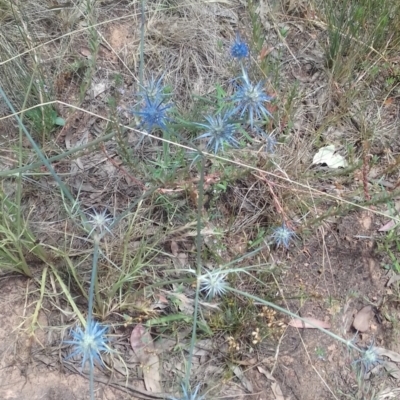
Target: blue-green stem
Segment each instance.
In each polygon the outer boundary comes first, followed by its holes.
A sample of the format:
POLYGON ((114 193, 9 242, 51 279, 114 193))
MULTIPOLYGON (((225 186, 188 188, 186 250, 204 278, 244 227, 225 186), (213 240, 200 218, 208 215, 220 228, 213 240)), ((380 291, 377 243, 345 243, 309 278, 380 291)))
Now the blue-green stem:
POLYGON ((362 351, 350 341, 343 338, 337 335, 326 329, 322 328, 315 323, 299 316, 292 312, 277 305, 273 303, 258 297, 250 294, 228 286, 228 290, 233 293, 243 296, 260 303, 274 309, 302 322, 315 328, 326 334, 336 340, 355 350, 362 351))
POLYGON ((0 94, 3 98, 6 104, 14 115, 16 119, 18 124, 22 130, 32 146, 35 151, 43 163, 49 171, 54 179, 56 181, 60 188, 71 203, 74 204, 75 200, 67 188, 58 176, 51 165, 46 158, 26 128, 21 119, 16 113, 16 112, 2 88, 0 86, 0 94))
MULTIPOLYGON (((95 287, 97 283, 97 270, 99 255, 99 246, 100 238, 98 234, 94 232, 94 246, 91 275, 89 293, 88 310, 88 314, 86 323, 88 324, 92 323, 93 313, 93 308, 95 287)), ((94 367, 92 363, 90 363, 89 374, 89 384, 90 400, 94 400, 94 367)))
POLYGON ((94 296, 95 288, 97 280, 97 270, 99 255, 99 248, 100 236, 96 233, 94 233, 94 247, 93 254, 92 267, 89 292, 88 310, 88 314, 87 321, 88 323, 92 321, 93 311, 94 296))

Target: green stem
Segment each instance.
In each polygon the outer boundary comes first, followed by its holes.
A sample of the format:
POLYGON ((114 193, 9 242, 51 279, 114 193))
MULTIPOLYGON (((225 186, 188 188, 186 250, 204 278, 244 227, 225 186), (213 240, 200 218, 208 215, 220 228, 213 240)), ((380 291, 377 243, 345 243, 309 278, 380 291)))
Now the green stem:
POLYGON ((355 350, 359 351, 361 350, 350 341, 343 338, 333 333, 326 329, 322 328, 318 326, 314 323, 293 313, 292 312, 277 305, 273 303, 250 294, 234 288, 228 286, 228 290, 233 293, 243 296, 260 303, 292 317, 293 318, 301 321, 308 325, 310 325, 315 328, 326 334, 336 340, 355 350))
POLYGON ((100 237, 96 234, 94 234, 94 249, 93 254, 92 267, 89 292, 88 313, 87 320, 89 324, 92 320, 93 313, 93 309, 94 293, 97 280, 97 270, 99 254, 99 247, 100 237))
POLYGON ((75 200, 67 188, 58 176, 49 162, 45 157, 28 131, 24 125, 20 117, 17 115, 15 110, 4 91, 0 86, 0 94, 3 98, 6 104, 14 115, 16 119, 18 124, 28 139, 33 148, 43 163, 49 171, 65 195, 71 202, 72 205, 75 200))

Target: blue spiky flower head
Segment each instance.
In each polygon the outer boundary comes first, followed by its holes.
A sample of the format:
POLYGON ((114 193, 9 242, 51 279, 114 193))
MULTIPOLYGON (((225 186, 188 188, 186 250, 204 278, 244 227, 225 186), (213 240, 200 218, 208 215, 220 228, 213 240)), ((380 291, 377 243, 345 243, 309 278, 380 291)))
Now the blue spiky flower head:
POLYGON ((246 42, 240 37, 239 33, 237 33, 234 41, 230 49, 231 56, 236 59, 240 60, 249 56, 249 48, 246 42))
POLYGON ((166 129, 166 124, 169 120, 167 115, 169 110, 172 106, 172 104, 165 104, 165 98, 159 97, 151 98, 148 94, 144 94, 144 99, 142 107, 140 111, 132 110, 132 113, 140 117, 140 127, 145 129, 149 132, 156 128, 166 129))
POLYGON ((93 214, 89 214, 89 219, 88 221, 92 228, 89 234, 90 237, 95 230, 96 232, 102 234, 106 232, 106 231, 112 234, 111 230, 110 230, 109 226, 113 220, 113 218, 112 217, 107 215, 107 209, 104 209, 103 212, 98 212, 94 210, 93 214))
POLYGON ((192 390, 186 388, 185 385, 182 384, 182 397, 176 398, 174 397, 170 399, 173 400, 204 400, 205 397, 198 394, 198 390, 199 392, 200 385, 197 385, 194 391, 190 391, 192 390))
POLYGON ((372 343, 369 347, 363 350, 361 350, 361 357, 353 362, 354 365, 360 364, 361 372, 364 374, 369 372, 373 368, 377 365, 383 363, 384 360, 380 358, 380 356, 378 353, 377 349, 374 345, 374 343, 372 343))
POLYGON ((148 98, 153 101, 162 100, 170 95, 166 92, 166 88, 163 83, 163 76, 156 78, 153 76, 148 79, 148 82, 144 85, 140 85, 141 89, 136 95, 136 97, 139 97, 145 100, 148 98))
POLYGON ((274 242, 274 243, 277 247, 281 247, 289 248, 290 242, 293 239, 297 237, 296 233, 292 230, 285 224, 283 224, 283 225, 274 229, 272 234, 272 238, 274 242))
POLYGON ((260 81, 255 84, 251 82, 245 69, 242 64, 242 75, 238 78, 242 81, 242 85, 237 85, 236 92, 233 96, 232 99, 235 104, 235 112, 239 114, 241 118, 246 117, 252 129, 253 129, 256 123, 256 119, 260 120, 264 120, 267 118, 272 116, 266 108, 264 104, 270 102, 273 98, 267 95, 264 91, 264 81, 260 81))
POLYGON ((237 130, 237 124, 232 122, 233 110, 226 110, 221 112, 214 116, 205 116, 205 118, 208 123, 196 123, 206 131, 196 139, 209 138, 207 148, 217 153, 220 147, 225 143, 238 148, 239 142, 233 137, 237 130))
POLYGON ((215 271, 211 272, 207 271, 207 273, 199 277, 201 290, 205 293, 207 298, 211 299, 217 296, 221 296, 227 292, 229 285, 226 279, 227 277, 227 273, 220 271, 215 271))
POLYGON ((83 330, 78 326, 75 330, 71 330, 72 340, 65 341, 65 343, 74 346, 74 351, 66 358, 68 359, 75 356, 82 356, 82 364, 81 368, 83 369, 87 360, 92 369, 95 361, 101 363, 102 363, 100 356, 101 352, 109 352, 108 344, 109 340, 106 334, 108 330, 108 327, 100 325, 98 322, 90 320, 87 323, 85 330, 83 330))

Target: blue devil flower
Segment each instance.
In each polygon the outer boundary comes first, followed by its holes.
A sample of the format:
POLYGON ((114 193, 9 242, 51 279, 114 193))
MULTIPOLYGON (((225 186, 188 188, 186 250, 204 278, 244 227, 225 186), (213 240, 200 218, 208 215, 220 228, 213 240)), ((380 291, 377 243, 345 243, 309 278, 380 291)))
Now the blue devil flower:
POLYGON ((156 96, 156 98, 151 98, 148 94, 144 94, 144 103, 140 111, 133 110, 132 113, 139 116, 141 120, 140 126, 150 132, 155 128, 166 129, 166 123, 170 120, 167 116, 168 109, 172 108, 172 104, 165 104, 165 98, 160 98, 160 96, 156 96))
POLYGON ((200 136, 196 139, 210 138, 207 144, 207 148, 213 149, 216 154, 221 146, 222 148, 224 141, 232 146, 237 147, 239 144, 234 137, 237 129, 237 124, 231 122, 231 118, 233 114, 232 109, 227 111, 223 111, 215 116, 204 116, 208 123, 198 123, 197 125, 205 129, 207 131, 200 136))
POLYGON ((249 48, 246 42, 242 40, 239 34, 236 34, 235 40, 234 41, 230 49, 230 52, 232 57, 240 60, 241 59, 248 57, 249 53, 249 48))
POLYGON ((242 119, 245 115, 247 117, 251 127, 253 130, 255 123, 255 119, 265 119, 272 116, 266 108, 264 104, 271 101, 272 97, 268 96, 263 90, 264 83, 263 81, 253 84, 250 80, 246 71, 242 65, 242 75, 240 78, 242 81, 242 85, 238 85, 236 92, 232 98, 233 102, 236 103, 235 112, 239 114, 242 119))
POLYGON ((107 344, 109 340, 106 335, 108 328, 99 324, 98 322, 89 320, 84 331, 79 326, 74 330, 71 331, 72 339, 64 342, 74 346, 74 351, 66 359, 79 355, 82 357, 82 370, 88 360, 91 368, 93 368, 95 361, 102 363, 100 355, 101 352, 109 352, 109 348, 107 344))
POLYGON ((284 224, 283 225, 274 229, 272 236, 272 238, 277 247, 283 246, 284 247, 289 248, 290 241, 294 238, 298 237, 297 236, 295 232, 289 228, 284 224))

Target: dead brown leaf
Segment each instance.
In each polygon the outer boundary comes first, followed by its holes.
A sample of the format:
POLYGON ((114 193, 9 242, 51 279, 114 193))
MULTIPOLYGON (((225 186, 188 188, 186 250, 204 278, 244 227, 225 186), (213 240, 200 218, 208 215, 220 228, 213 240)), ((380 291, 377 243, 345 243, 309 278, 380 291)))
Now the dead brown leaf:
POLYGON ((268 379, 272 381, 271 388, 274 394, 276 400, 285 400, 281 389, 279 385, 276 380, 271 373, 260 366, 257 367, 257 368, 259 372, 266 376, 267 378, 268 379))
POLYGON ((384 363, 384 367, 389 374, 394 378, 398 380, 400 379, 400 370, 398 366, 393 362, 388 361, 384 363))
POLYGON ((149 332, 142 324, 138 324, 131 333, 130 342, 132 348, 140 362, 143 370, 143 375, 146 388, 148 391, 160 393, 162 392, 160 383, 159 360, 152 338, 149 332))
POLYGON ((392 229, 396 226, 396 222, 393 220, 391 220, 385 224, 378 229, 379 232, 383 232, 388 231, 392 229))
POLYGON ((396 362, 400 362, 400 354, 390 350, 388 350, 384 348, 378 347, 374 347, 375 352, 379 355, 389 357, 392 361, 396 362))
POLYGON ((253 393, 253 386, 251 382, 248 378, 246 378, 242 370, 239 366, 234 366, 232 369, 233 372, 236 376, 241 382, 242 384, 249 393, 253 393))

